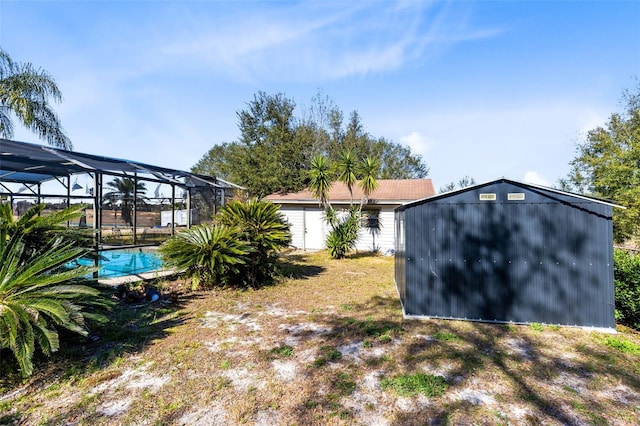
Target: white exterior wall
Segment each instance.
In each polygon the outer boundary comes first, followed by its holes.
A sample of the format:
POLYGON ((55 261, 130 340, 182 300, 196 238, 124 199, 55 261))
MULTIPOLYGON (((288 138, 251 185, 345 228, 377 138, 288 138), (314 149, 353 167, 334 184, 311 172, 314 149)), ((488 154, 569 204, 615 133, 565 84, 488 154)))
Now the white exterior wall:
POLYGON ((379 228, 376 233, 372 233, 369 228, 363 227, 360 229, 356 249, 360 251, 377 251, 384 253, 390 249, 394 249, 395 245, 395 239, 394 212, 393 207, 383 208, 382 207, 378 215, 379 224, 379 228))
POLYGON ((304 242, 304 226, 303 211, 301 208, 281 206, 279 212, 283 214, 283 215, 290 225, 290 229, 292 236, 292 240, 291 245, 302 250, 304 242))
MULTIPOLYGON (((306 206, 281 206, 280 211, 291 225, 292 245, 298 249, 307 250, 321 250, 326 248, 326 238, 328 234, 328 226, 324 223, 323 216, 324 212, 321 208, 306 206)), ((374 234, 367 228, 360 228, 356 249, 363 252, 377 250, 383 253, 390 249, 394 249, 395 245, 394 206, 381 207, 379 214, 379 230, 374 234)), ((334 206, 338 209, 342 206, 334 206)))

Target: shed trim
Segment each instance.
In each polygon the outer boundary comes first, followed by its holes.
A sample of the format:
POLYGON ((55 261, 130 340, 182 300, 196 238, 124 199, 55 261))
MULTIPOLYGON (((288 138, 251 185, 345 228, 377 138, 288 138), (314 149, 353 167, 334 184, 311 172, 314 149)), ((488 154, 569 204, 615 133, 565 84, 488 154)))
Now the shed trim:
POLYGON ((536 184, 523 182, 502 177, 504 178, 501 178, 467 187, 450 191, 421 199, 400 206, 395 210, 403 210, 408 207, 421 204, 440 199, 446 198, 451 196, 480 188, 502 182, 511 184, 522 187, 534 188, 563 195, 574 197, 588 201, 623 209, 627 208, 611 201, 587 195, 574 193, 536 184))

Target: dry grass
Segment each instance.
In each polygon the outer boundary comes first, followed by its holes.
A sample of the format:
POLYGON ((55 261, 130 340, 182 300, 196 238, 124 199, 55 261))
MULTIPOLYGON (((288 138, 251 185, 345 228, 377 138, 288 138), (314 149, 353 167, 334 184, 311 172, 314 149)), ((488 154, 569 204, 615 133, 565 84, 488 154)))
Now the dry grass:
POLYGON ((614 337, 574 329, 540 326, 504 326, 454 321, 404 321, 393 283, 393 258, 360 255, 343 261, 331 261, 323 252, 311 254, 289 254, 284 270, 289 277, 279 284, 256 291, 221 290, 195 293, 183 291, 181 281, 164 283, 162 302, 140 306, 122 305, 114 314, 114 324, 101 331, 102 339, 94 343, 79 342, 42 366, 34 379, 21 385, 12 375, 0 382, 0 423, 39 424, 178 424, 321 425, 526 424, 634 424, 640 415, 640 349, 640 335, 625 329, 614 337), (429 397, 422 393, 414 396, 397 396, 393 386, 381 386, 384 379, 402 380, 426 375, 444 377, 444 393, 429 397))

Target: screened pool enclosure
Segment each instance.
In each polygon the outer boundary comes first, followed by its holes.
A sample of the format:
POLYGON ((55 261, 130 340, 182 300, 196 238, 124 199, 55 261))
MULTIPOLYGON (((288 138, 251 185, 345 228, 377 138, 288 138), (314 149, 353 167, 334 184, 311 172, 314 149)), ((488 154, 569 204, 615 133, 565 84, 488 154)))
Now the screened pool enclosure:
POLYGON ((63 209, 70 205, 81 204, 85 206, 84 215, 76 222, 69 222, 68 226, 92 229, 94 233, 95 249, 100 250, 126 246, 132 247, 151 245, 157 245, 175 233, 177 229, 187 227, 211 220, 217 209, 238 192, 245 192, 244 188, 218 178, 131 161, 63 150, 41 145, 0 139, 0 202, 11 204, 14 216, 18 217, 36 203, 46 203, 45 213, 63 209))

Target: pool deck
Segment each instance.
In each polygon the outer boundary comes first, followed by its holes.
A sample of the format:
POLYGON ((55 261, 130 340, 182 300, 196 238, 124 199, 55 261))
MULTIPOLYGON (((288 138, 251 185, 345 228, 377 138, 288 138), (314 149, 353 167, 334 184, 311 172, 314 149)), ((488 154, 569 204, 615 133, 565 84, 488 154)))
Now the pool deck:
POLYGON ((165 269, 161 270, 156 270, 148 272, 119 277, 99 279, 98 278, 97 282, 104 285, 114 286, 136 282, 149 280, 175 275, 178 271, 174 269, 165 269))

